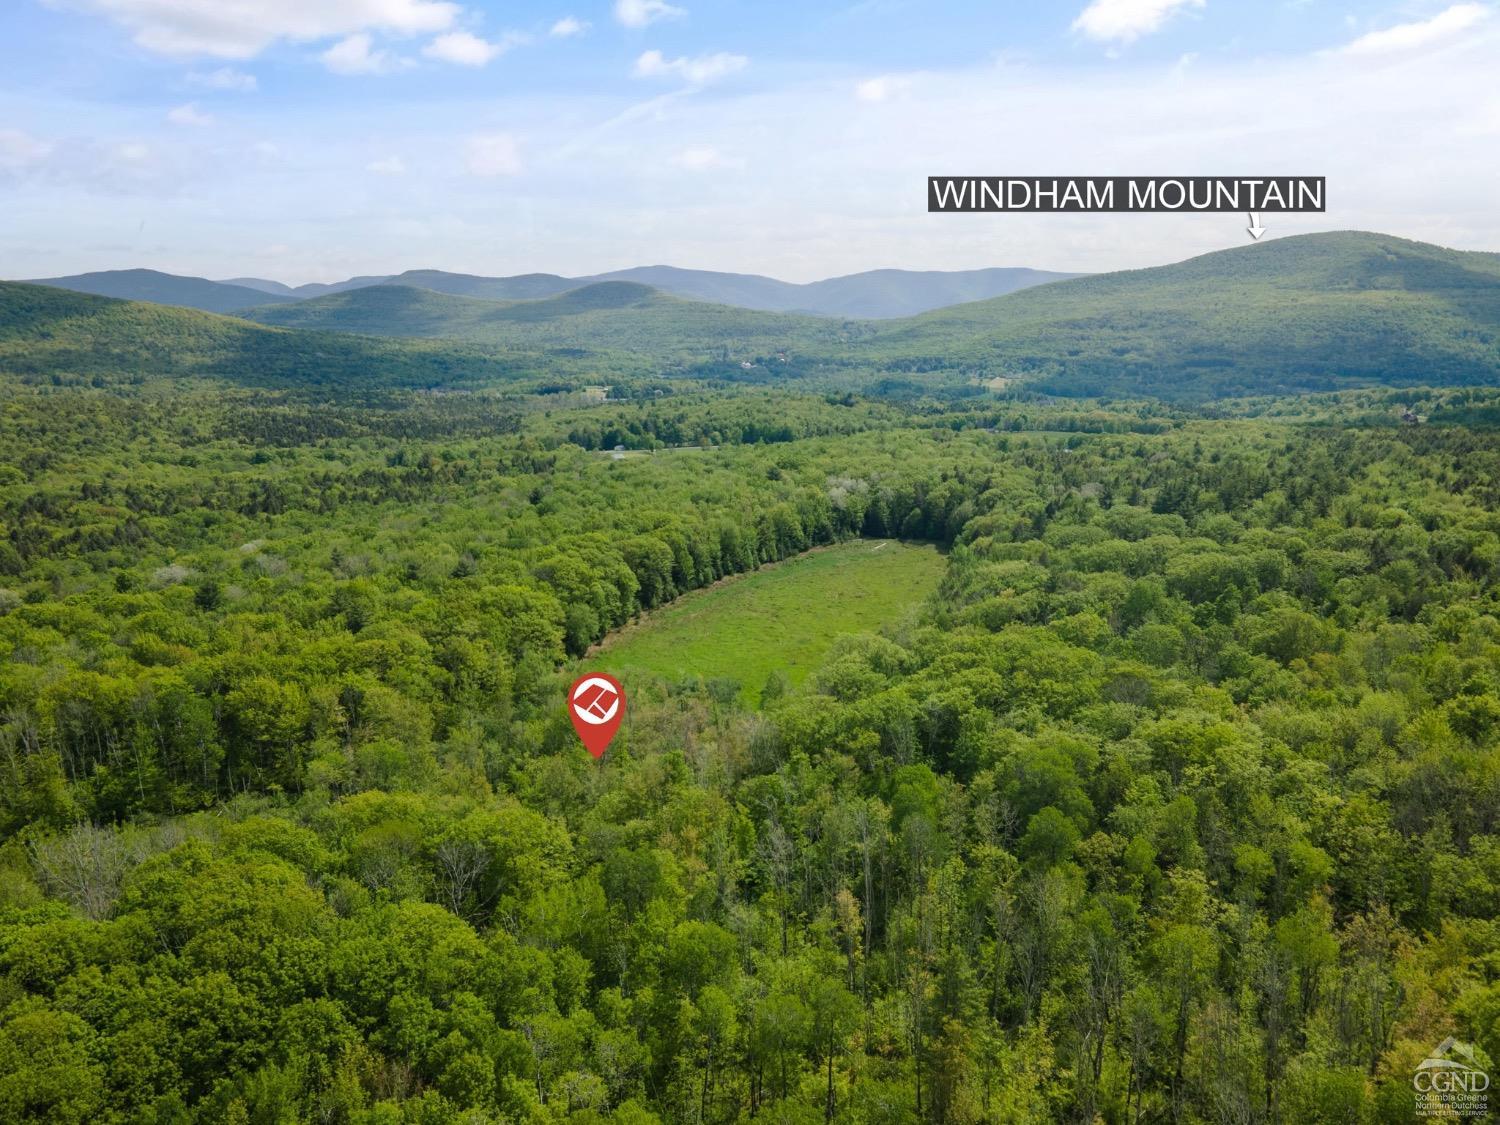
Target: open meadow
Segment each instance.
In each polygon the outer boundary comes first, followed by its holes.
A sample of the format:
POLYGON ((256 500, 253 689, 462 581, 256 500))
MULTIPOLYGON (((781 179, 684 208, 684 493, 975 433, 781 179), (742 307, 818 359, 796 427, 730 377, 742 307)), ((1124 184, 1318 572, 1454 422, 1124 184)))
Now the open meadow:
POLYGON ((686 595, 606 639, 591 655, 591 664, 627 679, 645 674, 667 680, 735 681, 739 699, 747 706, 756 704, 769 677, 778 672, 795 688, 815 669, 838 635, 870 631, 913 616, 940 580, 945 562, 935 546, 880 539, 854 541, 816 550, 686 595))

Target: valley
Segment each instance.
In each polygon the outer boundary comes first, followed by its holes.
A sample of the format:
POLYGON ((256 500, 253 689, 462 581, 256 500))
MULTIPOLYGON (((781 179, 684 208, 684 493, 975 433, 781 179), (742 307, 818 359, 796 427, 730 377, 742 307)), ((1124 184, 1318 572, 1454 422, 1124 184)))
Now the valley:
POLYGON ((1412 1069, 1454 1028, 1493 1059, 1500 810, 1500 364, 1496 351, 1500 259, 1360 233, 1283 239, 1156 269, 1065 280, 902 317, 845 319, 692 300, 631 279, 494 299, 427 276, 295 296, 227 314, 0 282, 0 1120, 60 1122, 888 1122, 1219 1121, 1228 1097, 1263 1122, 1404 1120, 1412 1069), (581 748, 563 705, 565 687, 588 670, 621 677, 628 718, 600 761, 581 748))
MULTIPOLYGON (((317 351, 324 379, 335 379, 346 358, 380 357, 373 378, 410 385, 471 385, 558 374, 768 385, 797 382, 806 390, 858 388, 877 397, 958 396, 975 381, 1007 380, 1043 394, 1076 397, 1152 398, 1201 403, 1220 397, 1341 390, 1365 385, 1470 385, 1487 383, 1500 359, 1500 255, 1458 252, 1377 234, 1343 232, 1275 240, 1156 268, 1056 281, 906 317, 860 319, 765 311, 675 296, 637 281, 609 280, 554 292, 528 281, 524 299, 492 300, 495 289, 412 274, 374 285, 238 310, 248 319, 270 326, 385 338, 381 344, 329 338, 317 351)), ((153 331, 185 334, 197 349, 212 335, 209 352, 171 350, 168 364, 181 366, 186 355, 237 378, 275 379, 293 363, 287 338, 143 305, 111 315, 138 318, 153 331), (257 363, 222 357, 225 348, 253 350, 257 363)), ((11 342, 12 364, 64 369, 71 358, 34 345, 22 360, 11 342)), ((79 299, 34 292, 27 301, 81 307, 79 299)))

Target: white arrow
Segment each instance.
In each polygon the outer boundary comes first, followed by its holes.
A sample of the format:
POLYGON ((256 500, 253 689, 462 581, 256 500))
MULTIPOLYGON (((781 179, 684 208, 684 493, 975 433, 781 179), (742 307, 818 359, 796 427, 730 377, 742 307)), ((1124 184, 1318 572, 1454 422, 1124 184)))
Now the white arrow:
POLYGON ((1260 225, 1257 212, 1250 212, 1249 215, 1250 224, 1247 230, 1254 240, 1259 241, 1266 232, 1266 228, 1260 225))

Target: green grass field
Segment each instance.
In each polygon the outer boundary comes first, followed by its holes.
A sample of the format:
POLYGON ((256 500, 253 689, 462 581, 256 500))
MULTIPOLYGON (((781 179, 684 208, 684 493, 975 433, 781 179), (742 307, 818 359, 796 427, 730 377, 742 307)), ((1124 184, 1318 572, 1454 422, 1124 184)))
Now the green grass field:
POLYGON ((934 547, 883 540, 861 540, 817 550, 685 596, 607 639, 587 663, 626 679, 642 675, 673 679, 689 676, 738 680, 744 702, 754 704, 770 672, 780 669, 796 687, 817 666, 839 634, 870 631, 900 618, 924 599, 941 578, 945 560, 934 547))

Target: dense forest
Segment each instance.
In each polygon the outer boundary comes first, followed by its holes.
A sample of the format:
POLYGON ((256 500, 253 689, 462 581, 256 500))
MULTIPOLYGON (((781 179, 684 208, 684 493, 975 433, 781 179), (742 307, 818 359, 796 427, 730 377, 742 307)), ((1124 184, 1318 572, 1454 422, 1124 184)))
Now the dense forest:
POLYGON ((1413 1069, 1449 1035, 1500 1059, 1500 452, 1494 391, 1400 390, 1174 407, 1154 401, 1052 400, 1017 387, 938 395, 671 376, 591 384, 585 359, 452 358, 429 344, 288 332, 53 293, 39 313, 23 288, 0 338, 0 1120, 94 1123, 285 1122, 1340 1122, 1414 1122, 1413 1069), (880 633, 841 637, 807 684, 631 680, 628 722, 601 763, 577 747, 562 697, 593 643, 683 593, 857 536, 934 542, 948 554, 941 587, 880 633))

